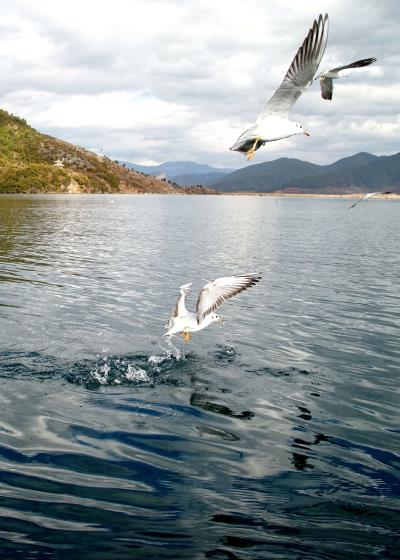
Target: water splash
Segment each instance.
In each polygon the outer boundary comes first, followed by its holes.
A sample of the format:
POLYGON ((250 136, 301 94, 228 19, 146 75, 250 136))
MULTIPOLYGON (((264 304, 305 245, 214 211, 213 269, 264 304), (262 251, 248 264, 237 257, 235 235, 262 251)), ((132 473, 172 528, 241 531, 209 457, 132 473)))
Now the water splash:
POLYGON ((168 337, 163 339, 163 343, 159 343, 160 347, 164 354, 158 355, 152 355, 148 358, 148 362, 152 365, 157 366, 161 364, 166 361, 174 360, 179 361, 185 358, 184 352, 177 346, 172 342, 172 337, 168 337))
POLYGON ((179 348, 169 339, 165 339, 159 343, 160 353, 154 355, 136 354, 121 356, 115 356, 107 354, 103 354, 95 361, 85 361, 73 364, 69 369, 66 379, 75 384, 80 384, 84 385, 88 388, 96 388, 100 386, 109 386, 135 384, 136 385, 152 383, 155 377, 161 374, 170 372, 171 368, 178 362, 184 363, 185 353, 179 348))
POLYGON ((101 386, 112 386, 126 384, 145 384, 151 382, 151 372, 146 371, 147 355, 118 356, 102 355, 97 362, 87 361, 73 364, 65 378, 72 383, 84 385, 88 388, 95 388, 101 386))
POLYGON ((92 380, 96 381, 101 385, 107 385, 109 382, 109 374, 111 367, 107 362, 107 357, 103 357, 104 363, 100 364, 94 371, 89 374, 92 378, 92 380))
POLYGON ((146 371, 144 369, 128 364, 128 366, 127 370, 125 374, 126 378, 130 381, 142 382, 146 382, 144 383, 150 382, 150 378, 146 371))

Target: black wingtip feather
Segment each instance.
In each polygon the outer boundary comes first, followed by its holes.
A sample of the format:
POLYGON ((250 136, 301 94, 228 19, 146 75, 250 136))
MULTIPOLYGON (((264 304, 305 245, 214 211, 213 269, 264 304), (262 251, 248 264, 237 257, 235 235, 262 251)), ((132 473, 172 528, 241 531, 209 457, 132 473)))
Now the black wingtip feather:
POLYGON ((362 59, 364 60, 357 61, 357 65, 358 64, 360 68, 361 67, 369 65, 377 61, 377 59, 372 57, 373 58, 362 59))

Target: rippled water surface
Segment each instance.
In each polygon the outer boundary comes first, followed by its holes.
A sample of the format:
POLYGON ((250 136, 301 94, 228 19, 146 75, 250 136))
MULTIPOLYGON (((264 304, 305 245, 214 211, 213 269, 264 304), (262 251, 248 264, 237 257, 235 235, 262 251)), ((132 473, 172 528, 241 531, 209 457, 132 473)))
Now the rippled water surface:
POLYGON ((1 196, 0 201, 0 546, 1 559, 120 560, 137 558, 294 559, 397 558, 399 437, 400 202, 370 199, 349 212, 347 200, 241 197, 71 195, 67 196, 1 196), (161 337, 179 285, 193 280, 192 307, 200 286, 220 275, 261 271, 262 282, 223 306, 226 322, 195 334, 188 345, 178 338, 169 343, 161 337))

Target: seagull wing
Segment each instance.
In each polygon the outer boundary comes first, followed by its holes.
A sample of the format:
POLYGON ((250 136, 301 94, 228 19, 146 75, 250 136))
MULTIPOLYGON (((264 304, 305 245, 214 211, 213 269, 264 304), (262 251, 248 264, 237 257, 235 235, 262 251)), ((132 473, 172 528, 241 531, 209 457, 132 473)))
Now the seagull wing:
POLYGON ((342 66, 331 69, 330 72, 339 72, 342 70, 367 66, 377 61, 377 59, 375 58, 366 58, 368 59, 364 59, 356 61, 347 65, 342 66))
POLYGON ((365 200, 377 194, 381 194, 383 193, 375 192, 371 192, 373 193, 368 193, 364 196, 351 205, 349 208, 350 209, 352 208, 364 200, 365 200))
POLYGON ((363 197, 359 199, 350 206, 349 209, 352 209, 353 208, 358 204, 366 198, 364 197, 363 197))
POLYGON ((244 274, 246 275, 241 275, 219 278, 206 284, 202 289, 199 295, 196 306, 197 318, 198 324, 210 313, 221 307, 226 300, 236 295, 257 283, 261 278, 261 276, 257 274, 244 274))
POLYGON ((167 328, 171 328, 173 325, 174 319, 179 316, 185 315, 188 313, 185 304, 185 296, 189 293, 191 289, 192 283, 188 283, 180 287, 180 295, 179 295, 175 306, 172 310, 168 321, 166 325, 167 328))
POLYGON ((351 206, 348 208, 350 209, 357 205, 359 203, 366 199, 370 198, 376 195, 385 195, 392 194, 392 192, 390 191, 385 191, 383 192, 377 192, 367 193, 365 196, 358 200, 351 206))
POLYGON ((332 99, 333 87, 333 81, 332 79, 325 76, 321 76, 320 80, 321 94, 322 98, 327 100, 331 100, 332 99))
POLYGON ((300 96, 311 83, 317 70, 325 50, 328 34, 329 25, 328 20, 328 15, 323 16, 321 14, 318 19, 314 21, 313 25, 294 58, 281 84, 267 103, 264 109, 259 116, 258 120, 274 115, 280 117, 287 118, 290 110, 300 96))

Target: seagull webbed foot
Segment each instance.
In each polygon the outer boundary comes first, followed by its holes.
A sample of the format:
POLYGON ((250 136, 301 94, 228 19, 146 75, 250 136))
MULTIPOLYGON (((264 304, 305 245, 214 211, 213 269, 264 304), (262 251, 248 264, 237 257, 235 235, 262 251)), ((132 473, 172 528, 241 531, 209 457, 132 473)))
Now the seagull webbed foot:
POLYGON ((262 138, 258 136, 257 136, 253 145, 246 153, 245 155, 247 160, 249 161, 253 158, 255 153, 257 149, 257 145, 259 141, 262 142, 262 138))

